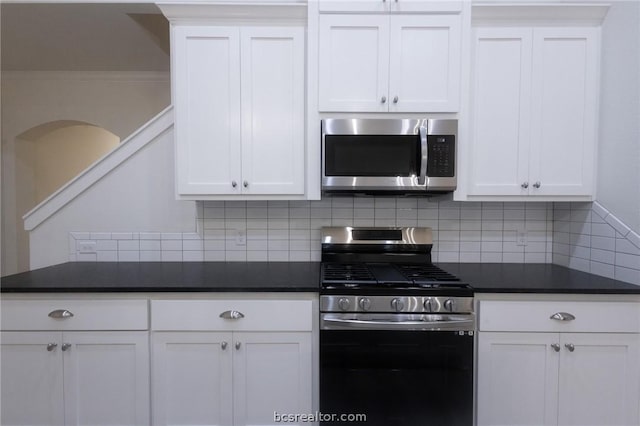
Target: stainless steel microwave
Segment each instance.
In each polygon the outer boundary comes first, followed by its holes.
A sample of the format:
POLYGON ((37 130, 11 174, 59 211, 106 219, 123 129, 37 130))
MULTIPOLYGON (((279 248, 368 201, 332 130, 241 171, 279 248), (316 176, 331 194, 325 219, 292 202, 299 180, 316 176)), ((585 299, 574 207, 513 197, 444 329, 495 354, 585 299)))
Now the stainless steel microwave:
POLYGON ((321 124, 322 134, 322 191, 327 192, 418 194, 434 192, 449 192, 455 190, 457 185, 456 172, 457 119, 424 119, 324 119, 321 124))

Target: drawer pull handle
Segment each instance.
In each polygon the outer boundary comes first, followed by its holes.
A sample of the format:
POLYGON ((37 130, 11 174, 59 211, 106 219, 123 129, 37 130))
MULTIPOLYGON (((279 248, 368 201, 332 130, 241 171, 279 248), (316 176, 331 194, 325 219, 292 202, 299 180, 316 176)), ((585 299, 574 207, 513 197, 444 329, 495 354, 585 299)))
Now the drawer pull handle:
POLYGON ((555 352, 559 352, 560 350, 560 345, 558 343, 554 343, 550 345, 555 352))
POLYGON ((70 349, 72 345, 69 343, 63 343, 61 349, 63 350, 61 351, 66 351, 70 349))
POLYGON ((558 312, 549 317, 551 318, 550 319, 561 321, 571 321, 576 319, 577 318, 573 315, 569 313, 565 312, 558 312))
POLYGON ((57 319, 64 319, 73 317, 74 315, 73 313, 65 309, 59 309, 53 311, 48 314, 49 317, 57 319))
POLYGON ((58 345, 55 343, 49 343, 46 348, 47 350, 47 351, 51 352, 55 350, 58 345))
POLYGON ((570 352, 574 352, 575 348, 574 344, 569 343, 564 345, 569 351, 570 352))
POLYGON ((218 316, 221 318, 226 319, 230 319, 232 320, 244 318, 244 314, 238 311, 234 310, 229 310, 224 312, 223 312, 218 316))
POLYGON ((238 350, 241 348, 241 342, 236 342, 235 345, 235 349, 238 350))
POLYGON ((222 350, 226 350, 228 343, 226 341, 222 341, 224 342, 221 342, 221 348, 222 350))

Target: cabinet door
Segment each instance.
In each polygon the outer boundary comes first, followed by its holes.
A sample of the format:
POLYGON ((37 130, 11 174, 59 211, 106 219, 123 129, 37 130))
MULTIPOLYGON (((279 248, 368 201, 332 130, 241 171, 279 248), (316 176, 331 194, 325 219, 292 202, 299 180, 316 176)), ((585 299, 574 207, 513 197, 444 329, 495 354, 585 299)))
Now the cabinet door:
POLYGON ((173 31, 173 99, 176 113, 175 120, 177 192, 184 195, 239 193, 241 189, 240 148, 240 45, 238 28, 178 26, 173 31))
POLYGON ((550 345, 560 343, 558 333, 514 333, 480 332, 478 339, 478 355, 477 422, 478 426, 493 425, 510 426, 523 425, 534 426, 555 425, 557 417, 559 353, 550 345))
POLYGON ((469 195, 528 195, 528 189, 522 187, 528 180, 529 142, 530 126, 532 33, 530 29, 508 28, 480 28, 475 31, 474 43, 472 79, 472 125, 470 163, 471 168, 469 190, 469 195))
POLYGON ((461 15, 437 15, 429 16, 399 15, 391 16, 390 33, 390 55, 389 112, 456 112, 459 108, 459 101, 461 45, 461 15))
POLYGON ((536 28, 534 32, 533 52, 532 119, 531 160, 530 182, 531 186, 530 195, 591 195, 593 191, 595 144, 597 133, 597 112, 599 28, 536 28))
POLYGON ((266 333, 238 332, 234 335, 234 358, 233 362, 234 386, 234 425, 273 425, 281 423, 275 421, 276 414, 311 413, 312 404, 311 333, 293 332, 270 332, 266 333))
POLYGON ((63 372, 62 368, 61 333, 57 332, 1 332, 0 337, 0 356, 1 398, 0 402, 1 412, 1 425, 64 425, 63 394, 63 372), (48 344, 56 344, 48 349, 48 344))
POLYGON ((304 94, 305 87, 304 72, 304 30, 300 28, 242 28, 241 32, 242 140, 242 194, 304 194, 304 148, 305 136, 304 127, 305 117, 304 94))
POLYGON ((149 367, 148 332, 68 332, 63 334, 62 343, 72 345, 63 353, 65 424, 72 425, 108 424, 113 425, 141 425, 150 424, 149 367))
POLYGON ((320 15, 319 24, 319 111, 341 111, 384 112, 388 110, 389 37, 389 15, 320 15))
POLYGON ((640 334, 612 334, 568 333, 562 335, 562 344, 559 383, 559 409, 558 424, 563 426, 568 425, 623 425, 627 426, 639 424, 640 394, 640 334), (568 345, 573 345, 573 352, 567 349, 568 345))
POLYGON ((155 332, 152 336, 153 341, 152 360, 152 404, 154 425, 232 425, 232 334, 217 332, 155 332))

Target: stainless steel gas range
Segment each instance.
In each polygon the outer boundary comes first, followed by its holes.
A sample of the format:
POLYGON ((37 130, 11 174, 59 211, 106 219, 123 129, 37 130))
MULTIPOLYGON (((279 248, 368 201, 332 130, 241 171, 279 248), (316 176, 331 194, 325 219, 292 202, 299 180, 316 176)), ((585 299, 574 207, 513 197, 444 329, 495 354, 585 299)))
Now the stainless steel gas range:
MULTIPOLYGON (((322 255, 320 312, 320 411, 330 415, 365 415, 368 425, 424 426, 429 425, 471 426, 473 422, 473 348, 475 324, 473 292, 469 285, 434 265, 431 260, 432 238, 431 228, 331 228, 322 229, 322 255)), ((325 426, 342 422, 327 421, 325 426)))

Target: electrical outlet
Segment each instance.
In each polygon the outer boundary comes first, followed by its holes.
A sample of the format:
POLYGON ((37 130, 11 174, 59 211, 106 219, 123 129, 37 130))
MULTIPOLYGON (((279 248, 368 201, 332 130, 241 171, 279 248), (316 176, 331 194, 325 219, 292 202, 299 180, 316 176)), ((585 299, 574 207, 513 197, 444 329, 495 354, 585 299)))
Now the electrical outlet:
POLYGON ((526 246, 527 244, 527 231, 525 230, 518 230, 517 233, 517 245, 520 246, 526 246))
POLYGON ((246 232, 243 230, 236 230, 236 245, 239 246, 245 246, 246 244, 246 232))
POLYGON ((95 241, 79 241, 77 244, 77 249, 79 253, 89 254, 92 253, 96 253, 96 245, 97 245, 95 241))

